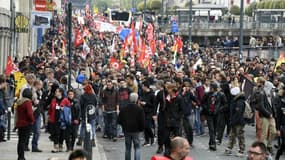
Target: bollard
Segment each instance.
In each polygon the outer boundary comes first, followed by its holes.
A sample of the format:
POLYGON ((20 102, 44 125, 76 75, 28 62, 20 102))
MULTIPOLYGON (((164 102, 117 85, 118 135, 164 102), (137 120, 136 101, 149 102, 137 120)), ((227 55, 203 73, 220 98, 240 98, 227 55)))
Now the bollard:
POLYGON ((85 130, 84 145, 84 149, 87 153, 88 154, 87 159, 88 160, 92 160, 92 143, 91 138, 92 140, 91 125, 89 123, 85 122, 85 130))
POLYGON ((10 140, 11 130, 11 111, 8 111, 7 116, 8 120, 8 124, 7 129, 8 127, 7 132, 7 140, 10 140))

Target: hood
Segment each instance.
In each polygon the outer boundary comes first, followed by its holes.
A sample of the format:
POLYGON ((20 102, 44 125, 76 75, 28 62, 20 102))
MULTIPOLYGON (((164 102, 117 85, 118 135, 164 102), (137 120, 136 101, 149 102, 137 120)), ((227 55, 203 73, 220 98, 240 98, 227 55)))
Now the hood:
POLYGON ((275 89, 275 87, 272 82, 268 81, 266 81, 264 85, 264 90, 267 96, 269 96, 271 93, 271 91, 274 87, 275 89))
POLYGON ((23 104, 24 102, 29 101, 31 100, 27 98, 21 98, 19 99, 18 99, 16 103, 17 105, 18 106, 23 104))
POLYGON ((241 92, 234 97, 234 101, 238 100, 239 99, 246 99, 244 92, 241 92))

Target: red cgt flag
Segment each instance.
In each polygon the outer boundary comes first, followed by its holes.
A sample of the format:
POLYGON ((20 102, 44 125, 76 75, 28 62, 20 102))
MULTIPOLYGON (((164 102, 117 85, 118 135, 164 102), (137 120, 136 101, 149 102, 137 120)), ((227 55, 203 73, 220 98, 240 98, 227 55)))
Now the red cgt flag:
POLYGON ((123 67, 122 66, 120 62, 120 61, 113 57, 111 57, 110 60, 110 68, 115 68, 113 69, 119 70, 123 67))
POLYGON ((14 64, 11 56, 8 56, 7 58, 7 62, 5 72, 6 75, 10 75, 13 71, 17 71, 18 70, 15 64, 14 64))
POLYGON ((79 29, 76 33, 75 37, 74 46, 75 48, 84 43, 84 41, 83 37, 80 32, 80 31, 79 29))

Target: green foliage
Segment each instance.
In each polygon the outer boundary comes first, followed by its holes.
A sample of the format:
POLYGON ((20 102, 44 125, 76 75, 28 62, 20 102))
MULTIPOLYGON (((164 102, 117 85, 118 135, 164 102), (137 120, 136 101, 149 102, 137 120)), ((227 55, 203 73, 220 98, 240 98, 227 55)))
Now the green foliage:
POLYGON ((106 1, 102 0, 97 0, 95 4, 97 8, 98 8, 100 12, 102 12, 106 11, 109 6, 109 5, 106 1))
POLYGON ((248 16, 252 16, 254 11, 257 7, 257 3, 255 2, 251 3, 245 10, 245 14, 248 16))
POLYGON ((257 7, 255 8, 260 9, 285 9, 285 1, 283 0, 272 0, 274 1, 270 0, 267 0, 257 3, 257 7))
POLYGON ((139 11, 143 11, 144 9, 144 1, 142 1, 138 3, 137 6, 137 10, 139 11))
POLYGON ((157 10, 161 9, 162 5, 162 4, 161 0, 149 0, 148 3, 148 9, 153 10, 157 10))
POLYGON ((239 15, 240 13, 240 7, 236 5, 233 5, 230 9, 230 13, 234 15, 239 15))

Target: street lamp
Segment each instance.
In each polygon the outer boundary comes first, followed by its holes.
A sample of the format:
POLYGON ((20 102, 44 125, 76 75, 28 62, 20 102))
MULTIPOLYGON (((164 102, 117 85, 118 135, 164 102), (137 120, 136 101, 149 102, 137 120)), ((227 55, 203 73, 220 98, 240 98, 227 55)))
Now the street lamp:
POLYGON ((192 30, 192 0, 190 0, 189 5, 189 46, 190 52, 192 49, 192 32, 191 34, 192 30))
POLYGON ((240 5, 240 28, 239 43, 239 61, 241 62, 243 57, 242 53, 243 45, 243 25, 244 9, 244 0, 241 0, 240 5))

